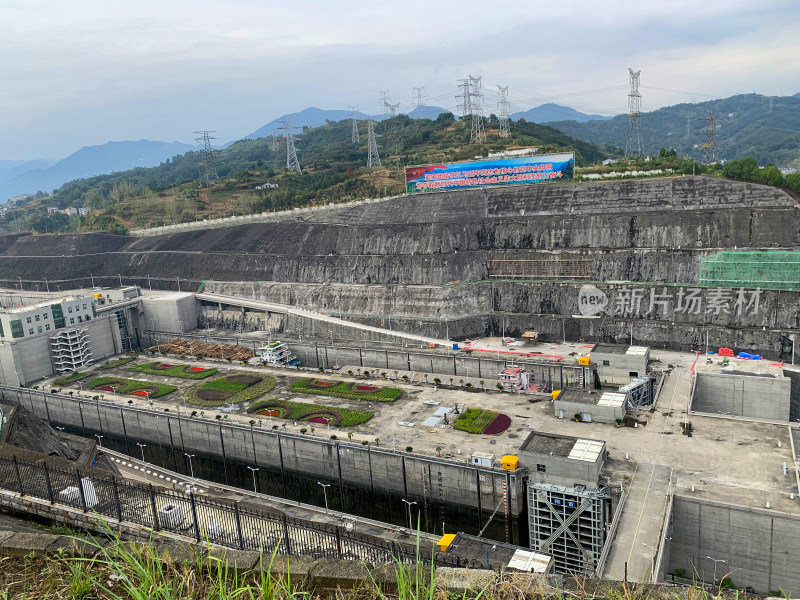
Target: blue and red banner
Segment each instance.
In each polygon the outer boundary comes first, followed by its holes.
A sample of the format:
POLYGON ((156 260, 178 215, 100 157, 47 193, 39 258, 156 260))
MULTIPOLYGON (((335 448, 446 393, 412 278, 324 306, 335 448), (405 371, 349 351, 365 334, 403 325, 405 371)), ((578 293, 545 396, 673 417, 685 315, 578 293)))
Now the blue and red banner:
POLYGON ((503 159, 493 159, 481 161, 419 166, 406 167, 406 181, 408 193, 503 185, 526 184, 568 179, 572 179, 574 170, 574 154, 570 153, 503 159))

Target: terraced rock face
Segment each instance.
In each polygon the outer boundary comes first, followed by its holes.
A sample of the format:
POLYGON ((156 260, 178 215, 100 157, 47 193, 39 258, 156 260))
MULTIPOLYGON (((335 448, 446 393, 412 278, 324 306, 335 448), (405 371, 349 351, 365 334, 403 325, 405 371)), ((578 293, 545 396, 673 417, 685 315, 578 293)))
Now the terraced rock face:
MULTIPOLYGON (((800 247, 800 212, 795 198, 776 188, 702 177, 682 177, 656 180, 547 185, 428 194, 350 207, 328 213, 304 213, 302 220, 245 225, 143 238, 90 234, 0 237, 0 285, 12 286, 16 279, 62 281, 62 287, 88 285, 90 272, 103 285, 115 285, 119 274, 146 285, 175 289, 178 276, 183 290, 194 289, 206 280, 206 291, 245 295, 353 317, 362 320, 408 330, 427 329, 443 335, 447 319, 451 337, 475 335, 493 330, 500 311, 508 311, 521 328, 535 326, 560 338, 561 317, 576 314, 577 289, 587 281, 697 284, 700 258, 723 249, 796 249, 800 247), (524 283, 506 283, 491 261, 522 259, 555 263, 566 258, 583 262, 580 277, 565 277, 557 284, 532 276, 524 283)), ((776 303, 772 321, 747 323, 749 327, 797 327, 793 292, 786 292, 776 303)), ((613 338, 628 325, 614 319, 601 323, 568 323, 576 332, 613 338)), ((669 334, 663 343, 685 345, 688 337, 669 334)), ((202 317, 228 323, 228 315, 207 313, 202 317)), ((774 344, 749 333, 749 345, 774 344)), ((720 327, 734 327, 730 322, 720 320, 720 327)), ((629 315, 638 322, 648 317, 629 315)))

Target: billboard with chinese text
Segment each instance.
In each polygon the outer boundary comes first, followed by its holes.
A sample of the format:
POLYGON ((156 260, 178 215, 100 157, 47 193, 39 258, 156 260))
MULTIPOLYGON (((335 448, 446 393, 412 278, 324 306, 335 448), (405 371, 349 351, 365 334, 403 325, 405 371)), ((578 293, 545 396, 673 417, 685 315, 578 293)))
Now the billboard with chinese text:
POLYGON ((570 153, 548 155, 541 155, 504 159, 491 159, 473 162, 451 163, 406 167, 406 185, 408 193, 505 185, 537 183, 541 182, 572 179, 574 170, 574 154, 570 153))

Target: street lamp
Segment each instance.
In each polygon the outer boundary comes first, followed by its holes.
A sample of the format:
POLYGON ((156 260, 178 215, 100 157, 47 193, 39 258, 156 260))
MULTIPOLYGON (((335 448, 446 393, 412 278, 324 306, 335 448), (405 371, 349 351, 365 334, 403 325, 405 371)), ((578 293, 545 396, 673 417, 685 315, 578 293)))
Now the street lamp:
POLYGON ((651 582, 655 582, 655 572, 654 574, 655 566, 656 550, 650 545, 646 543, 642 542, 642 545, 647 546, 651 551, 651 582))
POLYGON ((717 583, 717 579, 716 577, 717 569, 717 564, 721 562, 722 563, 726 563, 726 560, 720 559, 715 559, 709 556, 705 557, 714 562, 714 577, 713 575, 714 585, 718 584, 717 583))
POLYGON ((327 488, 330 487, 330 484, 325 484, 317 480, 317 484, 321 486, 323 489, 324 497, 325 509, 327 515, 328 513, 329 508, 328 510, 327 492, 327 488))
POLYGON ((102 447, 102 441, 101 441, 104 436, 99 434, 94 434, 94 436, 98 438, 98 444, 101 449, 102 447))
POLYGON ((415 505, 418 503, 415 501, 409 501, 405 499, 402 499, 402 503, 403 502, 407 505, 408 513, 408 525, 409 529, 413 529, 412 523, 411 512, 411 505, 415 505))
POLYGON ((194 477, 192 459, 195 455, 193 454, 184 453, 185 456, 189 459, 190 471, 191 478, 194 479, 194 477))
POLYGON ((144 454, 144 449, 146 446, 146 444, 140 443, 137 442, 136 445, 140 447, 141 454, 142 458, 142 462, 144 463, 143 471, 144 473, 145 479, 147 482, 146 462, 144 454))
POLYGON ((247 470, 248 469, 252 472, 253 482, 254 493, 258 493, 257 487, 256 484, 256 472, 259 471, 259 468, 255 468, 247 466, 247 470))

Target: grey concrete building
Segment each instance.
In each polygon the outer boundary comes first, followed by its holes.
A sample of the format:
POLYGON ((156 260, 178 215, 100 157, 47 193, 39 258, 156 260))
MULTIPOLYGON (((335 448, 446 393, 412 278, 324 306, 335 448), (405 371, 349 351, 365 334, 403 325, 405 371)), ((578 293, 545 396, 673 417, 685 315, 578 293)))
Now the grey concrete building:
POLYGON ((121 352, 122 346, 116 317, 109 315, 98 315, 92 299, 85 297, 70 297, 51 300, 33 305, 0 310, 0 382, 10 385, 27 384, 54 374, 68 372, 90 364, 95 361, 121 352))
POLYGON ((631 380, 645 375, 649 358, 649 348, 642 346, 630 346, 606 344, 597 344, 590 350, 590 360, 592 365, 596 366, 598 378, 601 384, 618 386, 626 384, 631 380))
POLYGON ((144 320, 144 326, 145 330, 166 331, 180 333, 196 328, 198 324, 198 314, 197 301, 194 294, 185 292, 178 292, 160 296, 142 298, 142 305, 144 320))
POLYGON ((727 414, 759 419, 789 421, 790 415, 791 379, 784 376, 782 367, 765 360, 749 360, 730 358, 725 362, 717 357, 697 366, 693 391, 692 409, 699 412, 727 414))
POLYGON ((599 475, 606 457, 605 442, 544 433, 532 432, 519 449, 520 463, 529 470, 527 494, 530 543, 532 550, 552 554, 557 572, 592 573, 597 568, 604 546, 610 510, 610 494, 599 475))
POLYGON ((575 388, 566 388, 561 390, 553 402, 554 414, 557 418, 573 419, 576 415, 580 415, 580 420, 586 422, 614 423, 624 418, 626 411, 627 396, 625 393, 575 388))

